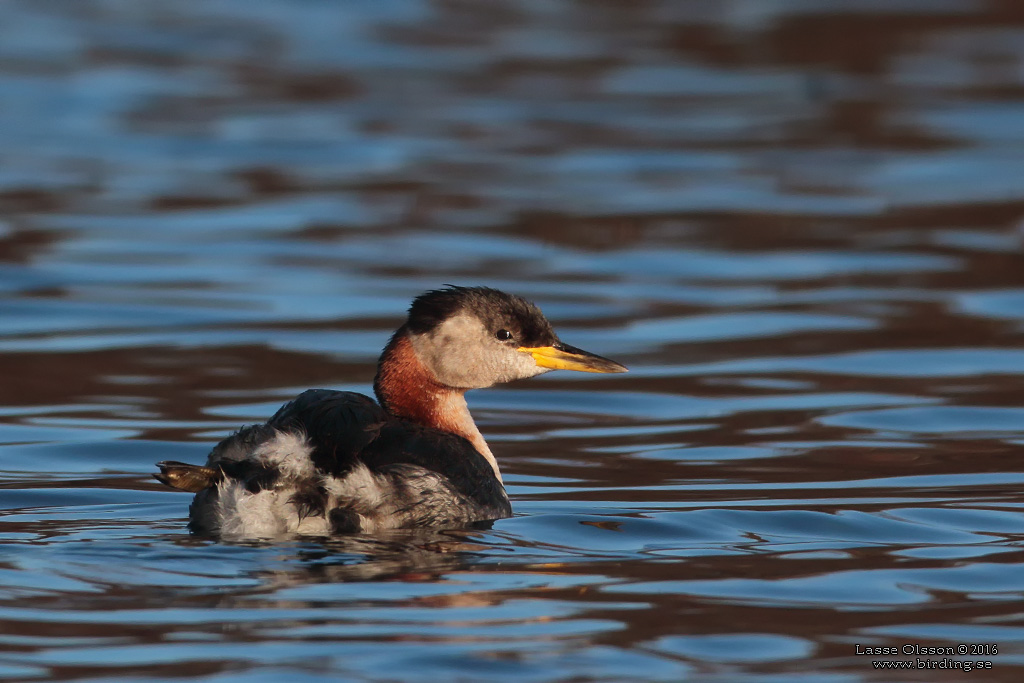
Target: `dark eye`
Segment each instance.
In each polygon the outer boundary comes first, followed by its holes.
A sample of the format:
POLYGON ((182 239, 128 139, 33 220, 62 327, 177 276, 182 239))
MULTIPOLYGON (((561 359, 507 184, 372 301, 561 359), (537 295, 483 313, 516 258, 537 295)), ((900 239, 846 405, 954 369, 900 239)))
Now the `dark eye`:
POLYGON ((512 333, 505 329, 499 329, 495 335, 497 339, 502 341, 506 341, 512 338, 512 333))

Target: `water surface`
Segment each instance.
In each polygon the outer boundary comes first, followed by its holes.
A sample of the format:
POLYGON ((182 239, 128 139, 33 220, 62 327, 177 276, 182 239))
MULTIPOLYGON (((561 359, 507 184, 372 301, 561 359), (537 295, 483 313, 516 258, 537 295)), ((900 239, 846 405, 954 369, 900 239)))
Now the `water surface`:
POLYGON ((1024 667, 1024 393, 1024 223, 1024 13, 1012 2, 969 0, 646 2, 295 2, 86 0, 70 3, 11 0, 0 11, 0 678, 16 680, 892 681, 1018 681, 1024 667), (477 420, 499 458, 517 516, 490 527, 233 545, 188 535, 187 497, 149 479, 156 460, 202 461, 211 443, 312 385, 368 392, 377 355, 414 295, 447 282, 496 286, 537 300, 566 341, 630 365, 629 376, 552 375, 468 396, 477 420), (877 670, 855 647, 992 645, 989 671, 877 670))

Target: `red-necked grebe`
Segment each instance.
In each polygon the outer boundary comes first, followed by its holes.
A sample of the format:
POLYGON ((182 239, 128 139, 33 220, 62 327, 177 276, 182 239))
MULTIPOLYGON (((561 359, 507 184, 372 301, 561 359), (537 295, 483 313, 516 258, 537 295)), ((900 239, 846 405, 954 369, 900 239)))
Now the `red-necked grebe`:
POLYGON ((562 369, 603 373, 626 372, 623 365, 562 343, 541 311, 528 300, 487 287, 450 287, 425 293, 413 301, 406 321, 391 337, 380 358, 374 386, 379 405, 360 393, 319 389, 307 390, 281 408, 264 424, 246 426, 214 447, 205 466, 162 461, 156 478, 170 487, 197 493, 190 507, 190 527, 197 532, 241 537, 368 532, 391 528, 455 526, 511 516, 511 508, 496 461, 471 416, 464 398, 465 391, 562 369))

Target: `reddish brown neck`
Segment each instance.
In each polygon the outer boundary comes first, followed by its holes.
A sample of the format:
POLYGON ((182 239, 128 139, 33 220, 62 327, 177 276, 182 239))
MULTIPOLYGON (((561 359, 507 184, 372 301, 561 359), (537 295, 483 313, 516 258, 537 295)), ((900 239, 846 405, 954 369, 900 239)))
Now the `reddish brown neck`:
POLYGON ((442 422, 445 416, 439 409, 447 395, 457 391, 440 383, 422 363, 416 355, 409 338, 402 334, 396 334, 385 349, 379 363, 374 388, 381 406, 391 414, 438 429, 446 429, 442 422))
POLYGON ((490 462, 500 482, 501 476, 495 460, 469 412, 464 396, 465 391, 442 384, 420 360, 404 330, 400 330, 387 345, 380 360, 374 384, 375 393, 382 407, 391 414, 429 427, 461 436, 467 439, 490 462))

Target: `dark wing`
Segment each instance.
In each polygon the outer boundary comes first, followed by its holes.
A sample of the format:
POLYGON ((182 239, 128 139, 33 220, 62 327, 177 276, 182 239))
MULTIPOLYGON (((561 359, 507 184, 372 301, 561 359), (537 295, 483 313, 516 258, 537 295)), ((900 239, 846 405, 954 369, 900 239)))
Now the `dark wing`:
POLYGON ((488 518, 510 517, 511 510, 504 488, 496 476, 492 467, 466 438, 399 419, 392 419, 382 427, 377 438, 368 444, 359 457, 372 471, 385 473, 405 470, 409 465, 442 475, 456 491, 484 509, 493 509, 488 518))
MULTIPOLYGON (((310 456, 316 467, 325 472, 345 473, 358 463, 357 456, 377 435, 381 425, 390 418, 372 399, 358 393, 317 389, 306 391, 279 409, 267 423, 246 426, 218 443, 210 453, 205 470, 217 471, 218 477, 210 477, 210 486, 218 483, 222 474, 242 482, 250 493, 273 487, 282 475, 277 467, 251 457, 262 445, 274 439, 279 431, 305 435, 313 450, 310 456)), ((181 470, 166 471, 162 466, 158 479, 170 485, 191 484, 194 477, 177 476, 181 470), (175 478, 175 483, 168 482, 169 478, 175 478)))
POLYGON ((369 397, 358 393, 319 389, 312 389, 304 392, 276 412, 267 423, 266 427, 288 432, 305 434, 312 449, 311 459, 319 470, 337 476, 345 474, 356 465, 363 450, 377 438, 383 425, 393 419, 369 397))
MULTIPOLYGON (((336 477, 343 477, 358 463, 365 464, 372 472, 385 474, 399 471, 411 465, 443 475, 460 494, 482 505, 507 500, 503 487, 494 474, 492 467, 465 438, 391 416, 370 398, 358 393, 317 389, 306 391, 284 406, 268 421, 267 426, 276 429, 304 433, 313 449, 311 457, 318 470, 336 477)), ((499 516, 507 516, 511 510, 503 508, 499 516)))
MULTIPOLYGON (((304 392, 281 408, 264 424, 245 427, 215 446, 206 466, 242 483, 251 493, 274 487, 282 475, 278 468, 249 456, 279 431, 304 435, 311 449, 310 457, 318 472, 341 479, 361 463, 371 471, 404 483, 409 490, 416 488, 422 500, 443 498, 444 491, 451 491, 474 504, 478 518, 507 517, 512 513, 504 489, 490 465, 467 439, 391 416, 367 396, 353 392, 313 389, 304 392), (434 472, 444 480, 432 477, 434 472)), ((298 489, 292 499, 301 516, 325 513, 328 494, 318 480, 292 482, 298 489)))

